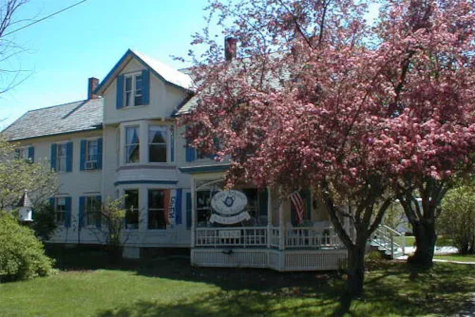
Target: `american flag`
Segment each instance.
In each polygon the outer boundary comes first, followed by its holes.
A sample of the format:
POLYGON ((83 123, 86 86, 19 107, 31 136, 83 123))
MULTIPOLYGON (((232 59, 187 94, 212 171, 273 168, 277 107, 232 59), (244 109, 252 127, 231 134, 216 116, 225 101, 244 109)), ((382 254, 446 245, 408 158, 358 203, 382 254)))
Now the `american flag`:
POLYGON ((297 224, 301 224, 303 220, 305 211, 305 203, 299 192, 300 191, 294 191, 290 196, 291 201, 296 211, 297 217, 297 224))

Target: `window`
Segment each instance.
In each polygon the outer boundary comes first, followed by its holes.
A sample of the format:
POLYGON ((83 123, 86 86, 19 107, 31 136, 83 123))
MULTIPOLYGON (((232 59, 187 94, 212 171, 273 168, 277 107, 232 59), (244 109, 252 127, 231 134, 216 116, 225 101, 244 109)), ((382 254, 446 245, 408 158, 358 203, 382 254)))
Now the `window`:
POLYGON ((66 144, 58 144, 57 147, 57 160, 56 171, 61 172, 65 172, 67 169, 67 165, 66 167, 67 161, 67 153, 66 144))
POLYGON ((85 168, 88 169, 95 169, 97 168, 98 158, 98 141, 96 140, 88 140, 86 144, 86 152, 85 159, 86 157, 85 168))
POLYGON ((139 217, 139 191, 136 189, 132 190, 125 190, 124 195, 125 193, 125 210, 126 208, 125 221, 126 229, 138 229, 139 217))
POLYGON ((210 191, 197 191, 196 193, 197 205, 197 222, 198 226, 205 226, 207 225, 212 213, 211 208, 211 198, 213 193, 210 191))
POLYGON ((167 134, 168 128, 160 126, 149 126, 149 131, 148 135, 149 143, 149 162, 167 162, 167 134))
POLYGON ((148 191, 148 229, 166 229, 167 221, 167 214, 165 210, 165 202, 167 198, 166 190, 152 189, 148 191))
POLYGON ((99 224, 101 221, 101 200, 100 196, 87 196, 85 200, 85 222, 86 226, 91 226, 99 224))
POLYGON ((125 139, 126 137, 125 144, 125 151, 126 155, 125 162, 128 163, 136 163, 140 161, 140 148, 139 131, 139 127, 128 127, 126 128, 125 139))
POLYGON ((141 73, 136 75, 131 75, 125 76, 124 85, 124 89, 125 107, 143 105, 143 79, 141 73))
POLYGON ((29 160, 28 159, 28 149, 26 148, 18 148, 16 149, 15 150, 15 159, 29 160))
POLYGON ((65 225, 66 219, 66 199, 63 197, 59 198, 55 198, 55 205, 54 207, 56 215, 56 223, 59 225, 65 225))

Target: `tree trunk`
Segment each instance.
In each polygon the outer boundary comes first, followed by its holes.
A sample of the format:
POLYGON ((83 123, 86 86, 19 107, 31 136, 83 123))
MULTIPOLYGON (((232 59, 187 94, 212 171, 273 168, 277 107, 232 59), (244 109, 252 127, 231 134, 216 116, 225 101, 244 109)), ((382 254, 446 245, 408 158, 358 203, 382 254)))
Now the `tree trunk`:
POLYGON ((417 265, 422 266, 431 266, 433 263, 433 258, 435 245, 437 237, 435 230, 435 223, 432 221, 428 221, 423 219, 412 224, 413 232, 415 236, 416 244, 416 249, 414 254, 408 258, 408 263, 417 265))
POLYGON ((348 295, 352 298, 360 297, 363 293, 364 274, 365 268, 364 259, 365 257, 366 239, 363 244, 359 243, 351 248, 348 249, 348 272, 347 289, 348 295))

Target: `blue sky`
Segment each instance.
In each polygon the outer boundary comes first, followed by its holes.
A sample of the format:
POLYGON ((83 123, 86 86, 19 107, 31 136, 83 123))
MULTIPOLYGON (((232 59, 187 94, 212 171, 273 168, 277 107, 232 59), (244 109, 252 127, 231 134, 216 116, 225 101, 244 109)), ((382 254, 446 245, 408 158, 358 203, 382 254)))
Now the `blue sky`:
MULTIPOLYGON (((7 92, 0 95, 0 131, 29 110, 85 99, 87 92, 87 78, 96 77, 102 80, 129 47, 177 68, 189 66, 173 59, 171 55, 185 57, 190 48, 191 34, 202 29, 205 24, 203 7, 208 3, 204 0, 87 0, 86 2, 37 24, 19 31, 2 39, 12 41, 24 49, 6 62, 0 62, 0 69, 22 69, 27 71, 21 73, 23 82, 7 92)), ((40 18, 78 2, 80 0, 31 0, 19 13, 18 18, 40 18)), ((0 71, 0 88, 5 86, 7 80, 0 71)), ((373 6, 371 16, 375 15, 377 8, 373 6)))
MULTIPOLYGON (((24 69, 23 77, 29 74, 25 81, 6 93, 0 95, 0 129, 4 128, 28 110, 85 99, 87 92, 87 77, 98 77, 101 81, 128 48, 132 48, 177 68, 187 66, 172 59, 171 55, 186 56, 192 33, 204 27, 203 8, 207 1, 193 0, 181 0, 177 1, 163 0, 89 0, 84 3, 49 19, 8 36, 7 39, 22 47, 24 51, 16 55, 7 62, 0 63, 0 69, 24 69)), ((33 0, 20 12, 21 18, 40 18, 79 1, 77 0, 33 0)))

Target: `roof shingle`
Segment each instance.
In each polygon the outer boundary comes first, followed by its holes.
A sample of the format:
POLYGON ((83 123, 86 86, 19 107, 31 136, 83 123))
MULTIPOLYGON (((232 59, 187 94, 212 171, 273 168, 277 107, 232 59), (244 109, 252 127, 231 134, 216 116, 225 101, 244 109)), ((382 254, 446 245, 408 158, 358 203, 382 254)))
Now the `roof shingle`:
POLYGON ((11 141, 68 133, 100 129, 102 128, 103 114, 103 99, 90 99, 39 109, 29 111, 5 129, 2 133, 11 141))

